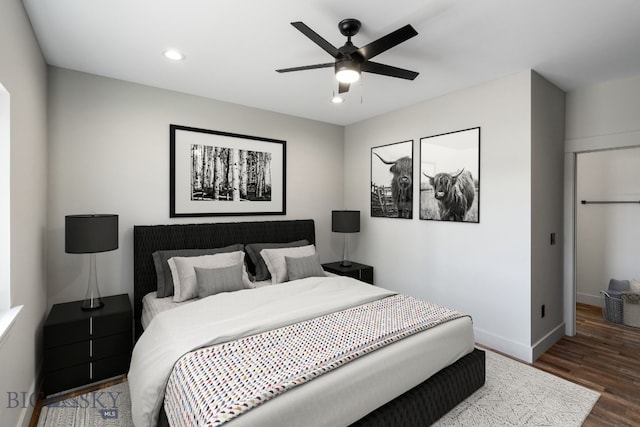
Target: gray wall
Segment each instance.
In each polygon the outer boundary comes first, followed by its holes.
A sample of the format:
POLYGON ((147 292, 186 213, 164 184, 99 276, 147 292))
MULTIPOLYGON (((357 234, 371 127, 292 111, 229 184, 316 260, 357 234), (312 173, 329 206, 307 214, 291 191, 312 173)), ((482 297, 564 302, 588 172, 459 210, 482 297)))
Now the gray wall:
POLYGON ((323 262, 340 259, 341 239, 330 231, 330 210, 343 208, 343 127, 294 117, 73 71, 52 67, 49 71, 49 120, 48 289, 49 304, 84 298, 88 274, 88 257, 64 253, 64 215, 83 213, 119 213, 120 237, 119 250, 97 254, 98 281, 102 295, 133 292, 133 225, 313 218, 316 222, 317 247, 323 262), (173 124, 279 139, 287 141, 287 216, 261 216, 192 218, 169 219, 169 127, 173 124))
MULTIPOLYGON (((29 405, 8 403, 9 393, 25 393, 29 395, 36 391, 36 381, 41 363, 41 326, 45 317, 47 293, 46 284, 46 249, 47 175, 46 66, 20 0, 5 0, 0 3, 0 50, 4 58, 0 62, 0 82, 10 94, 10 160, 11 164, 10 181, 10 268, 11 306, 24 306, 0 348, 0 393, 2 400, 0 407, 0 419, 3 426, 27 425, 33 408, 29 405)), ((4 210, 9 200, 2 200, 4 210)))
MULTIPOLYGON (((485 84, 438 98, 398 111, 348 126, 345 133, 345 204, 347 208, 362 210, 361 232, 352 239, 352 260, 374 265, 376 284, 456 308, 473 316, 476 341, 525 360, 532 359, 532 217, 537 211, 532 205, 532 94, 532 72, 526 71, 485 84), (419 158, 419 141, 422 137, 469 128, 481 126, 480 223, 476 224, 418 220, 418 186, 414 186, 414 220, 370 218, 370 151, 372 147, 410 139, 414 140, 414 159, 419 158)), ((418 182, 419 168, 414 167, 414 182, 418 182)), ((544 325, 546 333, 555 326, 544 325)))
POLYGON ((563 176, 564 168, 563 155, 564 149, 565 93, 534 72, 532 76, 531 129, 531 150, 532 154, 531 175, 531 203, 532 209, 531 228, 531 343, 534 349, 534 359, 564 335, 563 290, 563 176), (555 233, 555 245, 551 245, 551 233, 555 233), (541 305, 545 305, 545 315, 543 319, 541 312, 541 305))

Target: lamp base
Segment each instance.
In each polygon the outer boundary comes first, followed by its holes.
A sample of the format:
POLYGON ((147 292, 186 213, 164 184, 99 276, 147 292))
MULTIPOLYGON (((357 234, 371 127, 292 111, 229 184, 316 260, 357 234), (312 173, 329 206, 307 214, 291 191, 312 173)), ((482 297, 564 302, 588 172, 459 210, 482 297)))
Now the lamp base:
POLYGON ((90 311, 99 309, 105 306, 104 305, 104 304, 100 298, 95 298, 97 299, 90 299, 84 300, 80 308, 84 311, 90 311))
POLYGON ((99 291, 97 279, 96 258, 95 253, 90 253, 90 260, 89 279, 86 294, 81 306, 81 309, 85 311, 96 310, 102 308, 104 305, 99 291))
POLYGON ((353 265, 351 261, 347 260, 343 260, 340 264, 341 267, 351 267, 353 265))

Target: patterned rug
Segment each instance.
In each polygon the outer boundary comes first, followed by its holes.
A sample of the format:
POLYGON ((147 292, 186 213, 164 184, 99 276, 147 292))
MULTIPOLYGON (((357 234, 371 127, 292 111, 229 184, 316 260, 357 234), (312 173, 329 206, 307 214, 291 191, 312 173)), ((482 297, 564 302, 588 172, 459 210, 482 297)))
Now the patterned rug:
POLYGON ((439 427, 452 426, 581 426, 600 396, 599 393, 490 351, 486 351, 486 382, 484 386, 441 418, 435 425, 439 427))
MULTIPOLYGON (((580 426, 587 417, 600 395, 596 392, 564 380, 547 373, 486 350, 486 385, 480 389, 438 421, 435 425, 440 427, 449 426, 492 426, 580 426)), ((132 427, 128 386, 126 382, 42 407, 37 427, 132 427)))

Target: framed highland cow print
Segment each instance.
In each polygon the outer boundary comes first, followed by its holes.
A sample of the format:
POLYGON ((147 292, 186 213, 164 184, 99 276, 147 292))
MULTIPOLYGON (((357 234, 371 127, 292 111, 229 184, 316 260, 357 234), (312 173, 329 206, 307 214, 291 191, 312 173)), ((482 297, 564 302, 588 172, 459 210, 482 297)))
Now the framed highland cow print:
POLYGON ((480 181, 480 127, 420 138, 420 219, 431 220, 479 223, 480 181))
POLYGON ((382 217, 412 219, 413 211, 413 140, 401 142, 371 148, 371 217, 382 217))
POLYGON ((243 215, 284 215, 286 211, 286 141, 175 125, 170 125, 170 217, 232 216, 243 215))

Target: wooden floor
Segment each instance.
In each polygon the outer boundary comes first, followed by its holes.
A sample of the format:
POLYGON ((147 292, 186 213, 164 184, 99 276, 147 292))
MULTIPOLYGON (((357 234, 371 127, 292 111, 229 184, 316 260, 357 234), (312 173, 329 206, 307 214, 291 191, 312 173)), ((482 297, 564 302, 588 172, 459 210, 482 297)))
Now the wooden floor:
POLYGON ((640 426, 640 329, 609 323, 603 319, 601 308, 577 303, 576 317, 577 321, 576 336, 563 338, 537 360, 533 366, 599 392, 601 396, 583 426, 587 427, 602 426, 640 426))
MULTIPOLYGON (((601 308, 578 303, 576 313, 577 323, 576 336, 563 338, 544 354, 534 363, 535 367, 599 392, 601 396, 584 424, 585 427, 606 426, 640 426, 640 329, 610 323, 604 320, 601 308)), ((107 383, 59 396, 56 400, 60 400, 115 384, 125 379, 121 378, 107 383)), ((42 404, 52 403, 50 399, 44 402, 38 401, 29 427, 36 427, 42 404)))

